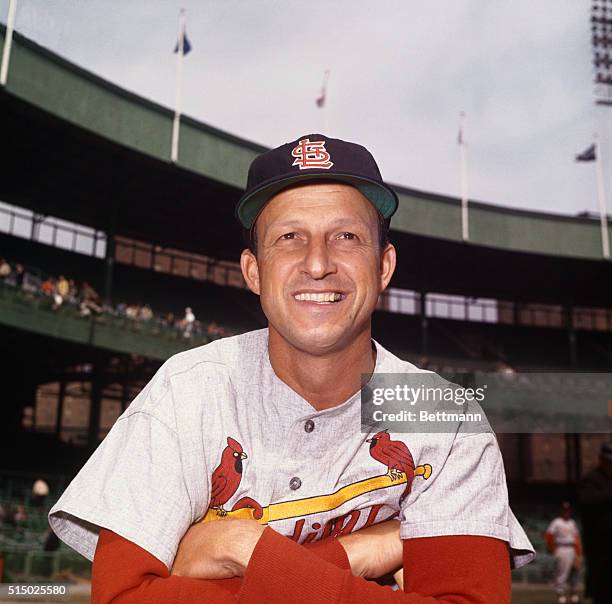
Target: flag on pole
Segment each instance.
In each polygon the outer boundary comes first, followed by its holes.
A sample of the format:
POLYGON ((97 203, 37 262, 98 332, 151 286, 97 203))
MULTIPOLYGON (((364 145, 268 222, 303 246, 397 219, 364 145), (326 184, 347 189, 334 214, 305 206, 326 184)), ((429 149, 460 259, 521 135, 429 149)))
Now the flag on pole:
POLYGON ((595 162, 597 183, 597 192, 599 208, 602 251, 602 256, 606 259, 610 259, 610 246, 608 230, 607 208, 605 195, 604 180, 601 149, 598 136, 595 134, 595 142, 583 152, 575 156, 576 162, 595 162))
POLYGON ((320 95, 316 100, 316 105, 320 108, 324 107, 326 97, 326 93, 325 89, 323 89, 320 95))
POLYGON ((177 56, 176 82, 175 110, 172 130, 171 151, 171 160, 174 164, 178 161, 180 120, 182 104, 182 68, 183 58, 191 49, 191 45, 186 34, 186 21, 185 10, 181 8, 179 16, 178 39, 174 51, 177 56))
POLYGON ((317 97, 316 102, 317 107, 322 108, 324 107, 326 99, 326 91, 327 83, 329 72, 329 70, 325 70, 324 78, 322 88, 319 97, 317 97))
POLYGON ((468 179, 467 156, 467 147, 464 130, 465 112, 460 112, 460 122, 457 140, 460 150, 461 193, 461 218, 462 240, 469 241, 469 226, 468 203, 468 179))
POLYGON ((586 162, 590 161, 594 161, 597 159, 596 154, 596 145, 592 144, 590 147, 581 153, 575 156, 575 161, 579 162, 580 161, 586 162))
MULTIPOLYGON (((183 36, 183 56, 187 55, 190 51, 191 51, 192 47, 185 31, 182 32, 183 36)), ((179 39, 176 44, 175 48, 174 49, 174 53, 178 53, 180 44, 180 39, 179 39)))
POLYGON ((464 132, 463 121, 464 123, 465 113, 461 111, 460 116, 460 124, 457 139, 458 144, 461 145, 465 145, 464 132))

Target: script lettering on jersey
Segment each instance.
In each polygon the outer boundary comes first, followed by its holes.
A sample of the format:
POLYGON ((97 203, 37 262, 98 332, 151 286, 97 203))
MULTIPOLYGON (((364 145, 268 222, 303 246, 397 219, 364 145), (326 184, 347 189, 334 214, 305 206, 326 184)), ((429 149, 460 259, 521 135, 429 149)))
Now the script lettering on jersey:
MULTIPOLYGON (((329 537, 335 537, 351 533, 354 529, 362 515, 368 509, 358 509, 328 520, 322 528, 320 522, 314 522, 311 527, 315 531, 305 534, 304 543, 308 543, 320 540, 329 537)), ((376 520, 383 505, 377 504, 370 507, 367 519, 360 530, 376 524, 376 520)), ((290 537, 293 541, 300 542, 305 524, 305 519, 299 519, 295 524, 293 532, 290 537)), ((400 512, 396 512, 383 520, 389 520, 397 516, 400 512)))

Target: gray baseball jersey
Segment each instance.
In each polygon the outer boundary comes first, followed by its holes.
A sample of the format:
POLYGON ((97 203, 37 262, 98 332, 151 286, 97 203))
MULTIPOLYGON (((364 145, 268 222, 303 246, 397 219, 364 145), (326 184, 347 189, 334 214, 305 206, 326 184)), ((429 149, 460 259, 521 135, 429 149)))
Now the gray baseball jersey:
MULTIPOLYGON (((494 434, 486 433, 385 434, 414 465, 414 476, 408 477, 400 465, 393 467, 371 449, 371 435, 361 432, 360 392, 336 407, 318 411, 276 376, 268 358, 268 329, 262 329, 211 343, 171 357, 132 402, 48 514, 51 526, 62 540, 89 559, 93 559, 99 528, 105 527, 144 548, 171 568, 181 537, 193 522, 251 517, 301 544, 332 535, 353 531, 394 517, 399 519, 402 539, 456 534, 490 536, 508 542, 513 567, 520 567, 535 557, 533 547, 509 507, 503 460, 494 434), (413 481, 409 494, 403 498, 409 478, 413 481)), ((375 373, 417 373, 423 370, 400 359, 375 342, 377 353, 375 373)))

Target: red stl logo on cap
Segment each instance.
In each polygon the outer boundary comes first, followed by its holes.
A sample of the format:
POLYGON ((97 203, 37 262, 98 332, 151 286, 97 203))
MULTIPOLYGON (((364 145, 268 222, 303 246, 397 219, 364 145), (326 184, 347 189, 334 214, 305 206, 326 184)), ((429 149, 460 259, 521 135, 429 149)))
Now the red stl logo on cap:
POLYGON ((295 159, 292 166, 299 166, 300 170, 312 168, 317 168, 330 169, 334 164, 330 160, 330 154, 325 148, 325 141, 312 141, 308 138, 299 140, 298 145, 294 147, 291 153, 295 159))

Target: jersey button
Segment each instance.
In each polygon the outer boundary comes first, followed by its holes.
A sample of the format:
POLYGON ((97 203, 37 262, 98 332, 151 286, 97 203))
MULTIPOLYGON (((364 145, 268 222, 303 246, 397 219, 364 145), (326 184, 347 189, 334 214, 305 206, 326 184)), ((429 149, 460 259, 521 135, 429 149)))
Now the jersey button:
POLYGON ((300 488, 302 483, 301 479, 298 477, 294 477, 290 479, 289 485, 291 490, 296 490, 300 488))
POLYGON ((305 422, 304 427, 305 432, 310 433, 313 431, 315 426, 314 421, 309 419, 305 422))

